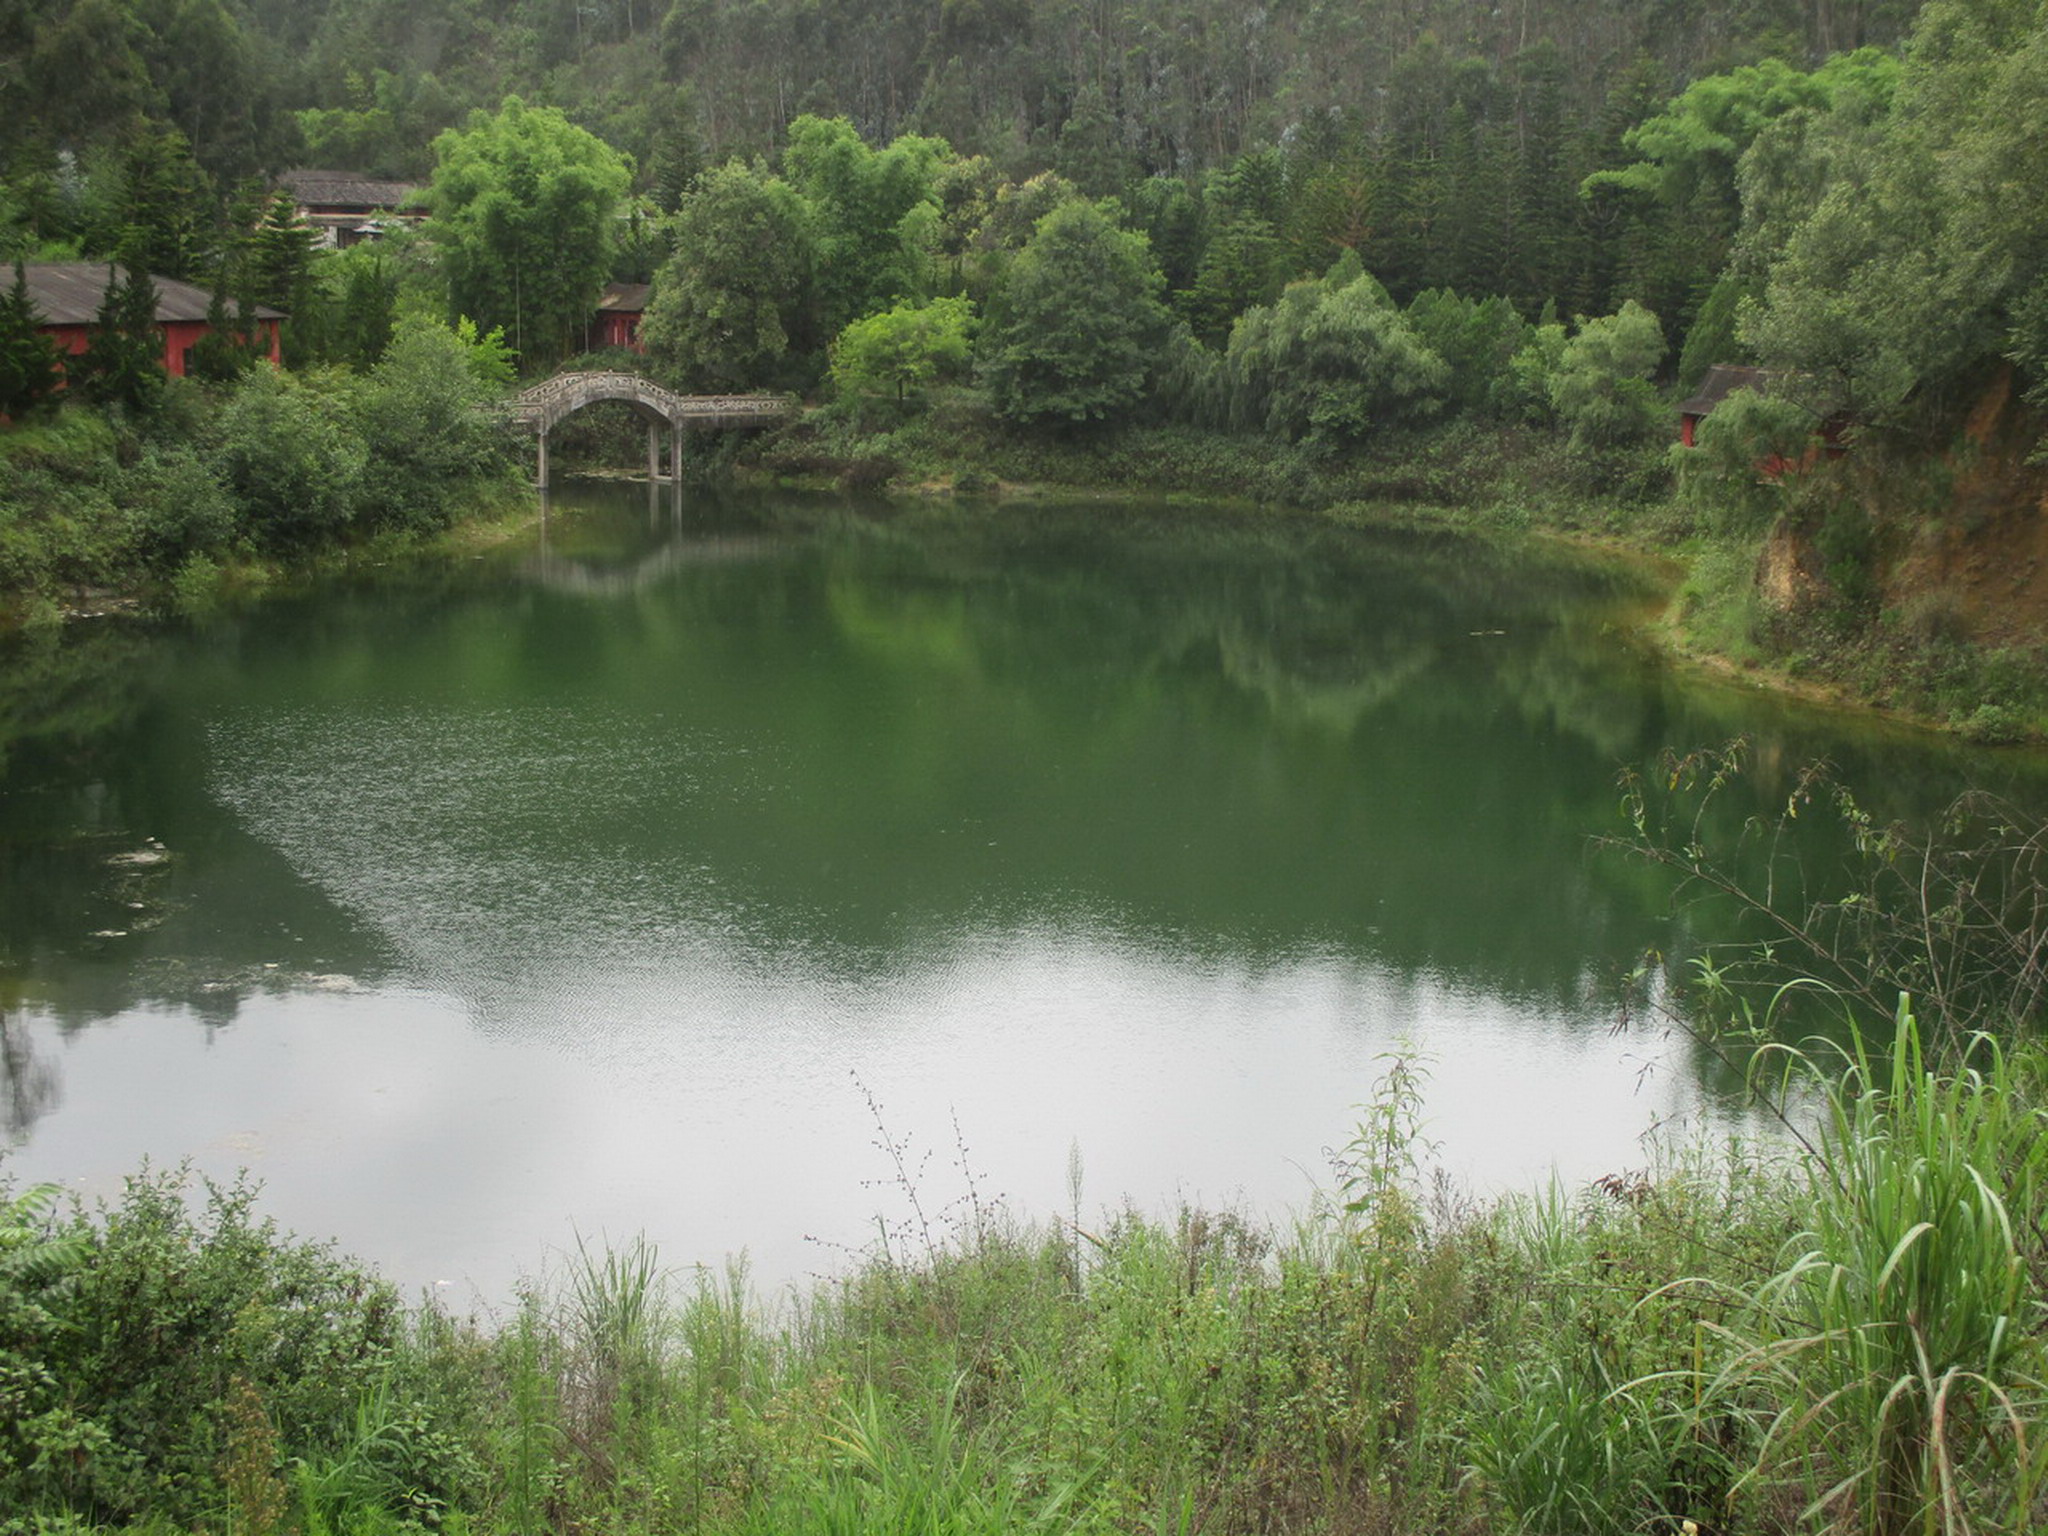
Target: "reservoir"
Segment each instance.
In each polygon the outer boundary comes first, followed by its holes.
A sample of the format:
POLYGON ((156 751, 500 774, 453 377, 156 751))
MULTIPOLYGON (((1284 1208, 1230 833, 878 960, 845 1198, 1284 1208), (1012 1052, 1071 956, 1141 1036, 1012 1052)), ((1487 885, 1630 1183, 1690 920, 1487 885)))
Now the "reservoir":
POLYGON ((1647 951, 1676 963, 1708 938, 1658 873, 1595 843, 1622 830, 1617 773, 1742 734, 1753 741, 1749 810, 1781 802, 1800 764, 1824 756, 1878 815, 1925 815, 1971 784, 2041 802, 2040 758, 1979 751, 1679 672, 1635 638, 1661 596, 1646 576, 1565 551, 1124 501, 892 504, 611 484, 558 493, 542 525, 487 553, 353 572, 184 621, 94 620, 6 642, 0 727, 0 1175, 107 1196, 146 1162, 262 1181, 261 1210, 459 1303, 498 1303, 576 1244, 645 1234, 679 1268, 743 1253, 762 1289, 830 1272, 877 1242, 914 1253, 990 1208, 1090 1225, 1118 1207, 1239 1206, 1274 1220, 1306 1207, 1393 1057, 1424 1070, 1424 1162, 1461 1189, 1518 1188, 1647 1166, 1646 1134, 1757 1134, 1686 1036, 1651 1026, 1616 1033, 1617 997, 1647 951))

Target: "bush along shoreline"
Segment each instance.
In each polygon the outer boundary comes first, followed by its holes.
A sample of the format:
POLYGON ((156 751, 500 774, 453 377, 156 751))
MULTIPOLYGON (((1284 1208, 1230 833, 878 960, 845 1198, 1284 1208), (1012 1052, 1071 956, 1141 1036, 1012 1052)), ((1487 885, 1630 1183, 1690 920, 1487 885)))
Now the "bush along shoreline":
POLYGON ((680 1277, 644 1242, 579 1251, 501 1316, 459 1317, 261 1219, 254 1192, 146 1170, 111 1205, 67 1212, 51 1187, 0 1191, 0 1532, 329 1533, 931 1533, 1321 1532, 2020 1536, 2040 1527, 2048 1451, 2048 1365, 2040 1323, 2048 1276, 2048 1045, 2038 1037, 2038 942, 2023 913, 1986 895, 2030 878, 2048 829, 1975 799, 1930 834, 1877 826, 1819 772, 1801 780, 1806 813, 1836 812, 1857 853, 1846 889, 1799 911, 1769 904, 1790 885, 1737 876, 1753 847, 1700 846, 1708 803, 1742 770, 1741 748, 1676 761, 1624 790, 1630 826, 1618 845, 1757 920, 1769 943, 1701 958, 1673 1024, 1725 1058, 1783 1129, 1760 1143, 1682 1146, 1589 1184, 1473 1200, 1428 1167, 1426 1062, 1391 1060, 1309 1211, 1281 1226, 1222 1210, 1087 1210, 1077 1152, 1064 1216, 1017 1221, 968 1191, 947 1207, 911 1186, 911 1215, 833 1278, 769 1304, 750 1291, 743 1266, 680 1277), (1821 999, 1833 1039, 1792 1046, 1780 1012, 1798 994, 1821 999))
POLYGON ((256 363, 213 383, 169 379, 144 408, 71 404, 47 407, 0 433, 0 586, 10 618, 31 624, 140 598, 171 609, 201 603, 224 582, 368 544, 417 541, 494 510, 525 491, 515 442, 496 419, 496 406, 513 383, 511 360, 496 337, 421 319, 398 330, 378 363, 359 374, 338 367, 289 372, 256 363))

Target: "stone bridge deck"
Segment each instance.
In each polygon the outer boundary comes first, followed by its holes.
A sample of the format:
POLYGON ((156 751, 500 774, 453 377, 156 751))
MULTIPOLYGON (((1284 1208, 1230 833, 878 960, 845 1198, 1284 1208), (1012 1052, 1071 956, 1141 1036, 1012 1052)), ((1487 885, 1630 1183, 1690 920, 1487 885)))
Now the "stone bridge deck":
POLYGON ((786 397, 770 395, 681 395, 642 375, 623 372, 569 372, 556 375, 520 393, 510 404, 509 417, 513 423, 541 435, 586 406, 605 401, 622 401, 650 419, 675 427, 691 424, 736 426, 765 424, 787 415, 792 407, 786 397))
POLYGON ((568 417, 593 404, 613 400, 629 405, 648 422, 648 471, 650 479, 659 479, 659 435, 662 427, 668 427, 671 441, 671 475, 680 475, 682 429, 689 424, 731 428, 768 425, 788 415, 794 407, 787 397, 768 395, 682 395, 638 373, 564 372, 533 386, 514 397, 506 411, 509 424, 534 434, 538 440, 538 484, 548 486, 548 438, 553 429, 568 417))

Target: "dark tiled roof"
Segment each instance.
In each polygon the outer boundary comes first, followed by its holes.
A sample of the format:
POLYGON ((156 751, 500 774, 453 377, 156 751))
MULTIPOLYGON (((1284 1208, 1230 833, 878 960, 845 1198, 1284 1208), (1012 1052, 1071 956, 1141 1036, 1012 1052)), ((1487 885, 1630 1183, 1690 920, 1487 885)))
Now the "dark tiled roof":
MULTIPOLYGON (((31 303, 47 325, 80 325, 94 322, 108 288, 109 267, 107 263, 63 262, 28 264, 24 269, 31 303)), ((151 277, 158 296, 155 317, 158 323, 206 321, 211 304, 211 292, 191 284, 156 276, 151 277)), ((279 311, 259 305, 254 317, 266 320, 284 318, 279 311)), ((12 274, 0 266, 0 282, 11 283, 12 274)))
POLYGON ((615 283, 607 284, 597 305, 598 312, 643 313, 646 307, 651 287, 648 283, 615 283))
POLYGON ((1720 364, 1711 366, 1693 396, 1679 406, 1680 414, 1698 417, 1706 416, 1731 393, 1746 388, 1761 393, 1767 390, 1772 376, 1768 370, 1756 367, 1720 364))
POLYGON ((352 208, 393 210, 406 206, 416 198, 420 189, 410 182, 374 179, 352 172, 301 169, 286 172, 278 182, 303 206, 309 208, 352 208))

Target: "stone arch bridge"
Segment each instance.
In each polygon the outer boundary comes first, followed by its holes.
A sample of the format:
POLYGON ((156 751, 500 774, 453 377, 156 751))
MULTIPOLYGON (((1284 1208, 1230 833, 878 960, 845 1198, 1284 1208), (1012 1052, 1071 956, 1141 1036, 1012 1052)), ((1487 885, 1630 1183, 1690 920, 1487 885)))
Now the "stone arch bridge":
POLYGON ((585 407, 608 400, 628 403, 648 426, 648 472, 650 480, 660 479, 660 439, 664 425, 669 433, 671 478, 681 477, 683 427, 694 424, 730 428, 771 425, 789 415, 793 405, 786 397, 760 394, 704 396, 681 395, 641 375, 614 371, 572 371, 560 373, 519 393, 509 405, 508 420, 513 426, 533 433, 538 440, 537 483, 544 490, 549 484, 549 435, 556 426, 585 407))

